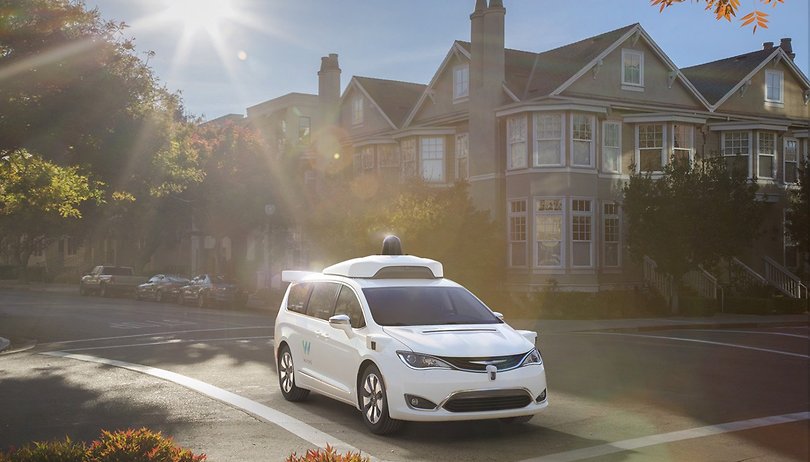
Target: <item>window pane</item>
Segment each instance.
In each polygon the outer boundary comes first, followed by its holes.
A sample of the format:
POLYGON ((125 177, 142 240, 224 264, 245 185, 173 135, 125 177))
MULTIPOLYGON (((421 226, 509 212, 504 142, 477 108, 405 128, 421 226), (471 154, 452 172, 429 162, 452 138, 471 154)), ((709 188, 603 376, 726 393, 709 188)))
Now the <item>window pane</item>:
POLYGON ((538 259, 537 266, 543 266, 557 267, 561 266, 561 245, 559 241, 538 242, 538 259))
POLYGON ((527 266, 526 247, 526 242, 512 242, 510 248, 511 266, 527 266))
POLYGON ((537 157, 536 161, 537 165, 561 165, 561 145, 559 140, 552 141, 537 141, 537 157))
POLYGON ((288 310, 300 313, 304 313, 306 310, 306 306, 313 284, 303 283, 301 284, 295 284, 290 288, 287 305, 288 310))
POLYGON ((368 302, 372 317, 379 325, 388 326, 437 325, 450 324, 497 324, 501 322, 489 309, 467 290, 457 287, 388 287, 384 288, 364 288, 363 292, 368 302))
POLYGON ((345 286, 342 286, 338 298, 335 310, 334 315, 345 314, 349 316, 351 321, 351 326, 354 328, 360 328, 365 326, 365 323, 360 303, 352 290, 345 286))
POLYGON ((334 310, 337 293, 340 286, 334 283, 323 283, 315 283, 307 308, 307 315, 326 320, 331 316, 334 310))
POLYGON ((726 167, 729 172, 740 172, 748 176, 748 156, 727 156, 724 158, 726 165, 726 167))
POLYGON ((603 170, 610 172, 620 172, 620 152, 619 148, 610 148, 606 147, 603 151, 603 170))
POLYGON ((619 265, 619 260, 618 243, 605 243, 605 266, 614 267, 619 265))
POLYGON ((537 217, 537 240, 542 241, 553 240, 560 241, 562 236, 562 216, 558 215, 542 215, 537 217))
POLYGON ((572 141, 573 155, 573 164, 580 166, 590 166, 591 143, 587 141, 572 141))
POLYGON ((590 242, 574 242, 572 246, 572 266, 590 266, 590 242))
POLYGON ((422 138, 421 143, 422 176, 425 181, 430 182, 444 182, 444 139, 440 137, 431 137, 429 138, 422 138))
POLYGON ((759 162, 758 176, 765 178, 772 178, 774 170, 774 156, 764 156, 760 155, 758 164, 759 162))
POLYGON ((661 150, 640 150, 640 170, 647 172, 659 172, 663 170, 662 166, 661 155, 661 150))

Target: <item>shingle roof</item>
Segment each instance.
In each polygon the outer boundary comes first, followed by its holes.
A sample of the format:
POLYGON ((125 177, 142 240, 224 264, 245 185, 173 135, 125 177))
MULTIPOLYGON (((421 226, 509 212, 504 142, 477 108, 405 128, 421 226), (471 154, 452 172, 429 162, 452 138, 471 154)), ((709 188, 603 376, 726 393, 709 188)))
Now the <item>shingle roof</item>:
POLYGON ((423 84, 356 76, 355 77, 357 81, 391 121, 398 127, 401 127, 413 107, 419 99, 427 86, 423 84))
POLYGON ((715 104, 767 58, 776 51, 776 47, 768 50, 760 50, 729 58, 681 69, 682 72, 710 104, 715 104))
MULTIPOLYGON (((582 69, 606 49, 638 24, 630 25, 551 50, 539 53, 510 49, 505 49, 505 75, 507 87, 521 99, 533 98, 547 95, 558 88, 582 69)), ((470 42, 456 41, 470 53, 471 47, 470 42)))

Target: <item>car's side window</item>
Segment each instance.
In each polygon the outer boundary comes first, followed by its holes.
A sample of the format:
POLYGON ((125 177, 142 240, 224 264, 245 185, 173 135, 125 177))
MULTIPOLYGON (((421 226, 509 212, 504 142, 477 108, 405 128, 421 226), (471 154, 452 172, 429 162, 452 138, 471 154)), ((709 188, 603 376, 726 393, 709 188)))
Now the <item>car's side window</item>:
POLYGON ((293 285, 290 289, 287 304, 287 309, 298 313, 305 314, 307 303, 309 299, 312 288, 312 284, 306 283, 299 283, 293 285))
POLYGON ((319 282, 314 285, 306 311, 307 315, 326 320, 331 316, 334 310, 338 291, 340 287, 338 283, 324 282, 319 282))
POLYGON ((344 314, 349 315, 351 322, 351 326, 354 328, 361 328, 366 326, 360 303, 353 291, 348 286, 342 286, 337 301, 336 308, 334 313, 335 315, 344 314))

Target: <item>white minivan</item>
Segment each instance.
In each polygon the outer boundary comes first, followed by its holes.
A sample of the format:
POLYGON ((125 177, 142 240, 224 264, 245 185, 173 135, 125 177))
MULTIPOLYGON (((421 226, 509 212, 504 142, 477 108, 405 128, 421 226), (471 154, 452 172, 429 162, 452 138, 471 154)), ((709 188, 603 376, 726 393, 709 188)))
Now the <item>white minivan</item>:
POLYGON ((443 267, 438 261, 405 255, 375 255, 342 262, 326 268, 321 272, 283 271, 283 279, 290 283, 280 307, 275 325, 275 355, 281 392, 288 401, 300 401, 313 391, 350 404, 360 410, 364 423, 373 433, 384 434, 398 430, 404 421, 449 421, 499 418, 507 422, 525 422, 548 405, 544 364, 536 344, 536 332, 515 330, 464 287, 443 277, 443 267))

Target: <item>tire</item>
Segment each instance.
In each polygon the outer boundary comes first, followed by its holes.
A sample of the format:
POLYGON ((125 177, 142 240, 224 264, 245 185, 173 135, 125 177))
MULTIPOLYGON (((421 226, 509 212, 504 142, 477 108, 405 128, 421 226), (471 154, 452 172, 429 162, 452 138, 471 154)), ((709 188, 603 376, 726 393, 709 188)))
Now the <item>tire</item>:
POLYGON ((208 304, 206 299, 206 295, 203 293, 198 293, 197 300, 197 305, 199 308, 203 308, 207 306, 208 304))
POLYGON ((310 391, 306 389, 300 388, 295 384, 294 365, 292 355, 287 345, 284 345, 280 348, 277 367, 279 384, 283 397, 287 400, 293 402, 302 401, 308 396, 310 391))
POLYGON ((107 290, 106 284, 101 284, 99 292, 101 297, 108 298, 109 298, 111 294, 110 294, 108 288, 107 290))
POLYGON ((162 303, 163 301, 163 292, 160 290, 159 290, 155 292, 155 301, 159 303, 162 303))
POLYGON ((375 365, 369 365, 363 372, 360 383, 359 396, 360 394, 361 413, 363 421, 366 426, 372 433, 380 435, 390 434, 399 430, 402 426, 404 422, 390 418, 388 403, 384 381, 382 376, 378 369, 375 365))
POLYGON ((525 415, 523 416, 519 416, 504 418, 499 419, 502 423, 512 425, 516 425, 525 424, 529 422, 535 415, 525 415))
POLYGON ((89 294, 88 290, 83 286, 85 285, 80 284, 79 291, 80 296, 88 296, 89 294))

